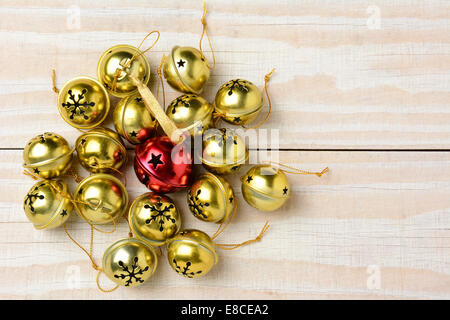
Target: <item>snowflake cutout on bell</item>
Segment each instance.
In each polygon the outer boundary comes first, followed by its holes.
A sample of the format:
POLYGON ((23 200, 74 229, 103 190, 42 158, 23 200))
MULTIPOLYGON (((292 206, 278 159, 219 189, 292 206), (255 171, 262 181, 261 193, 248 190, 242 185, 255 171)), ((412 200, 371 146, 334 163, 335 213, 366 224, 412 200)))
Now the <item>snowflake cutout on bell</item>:
POLYGON ((189 189, 187 194, 188 206, 193 215, 198 219, 209 222, 222 223, 229 217, 236 205, 236 202, 233 190, 228 182, 223 178, 210 173, 204 173, 195 180, 189 189))
POLYGON ((150 113, 144 104, 143 100, 137 91, 136 93, 121 99, 115 108, 113 114, 113 120, 115 128, 120 135, 129 142, 133 144, 138 144, 143 142, 148 138, 154 135, 156 131, 157 122, 150 113))
POLYGON ((67 81, 59 91, 58 94, 58 109, 63 119, 70 125, 79 129, 89 129, 100 125, 107 117, 110 107, 110 102, 108 94, 103 85, 93 78, 85 76, 80 76, 67 81))
POLYGON ((260 112, 264 105, 264 98, 261 91, 252 83, 248 81, 239 79, 235 79, 228 82, 220 87, 215 97, 214 102, 215 111, 219 114, 222 119, 232 124, 239 125, 243 125, 253 120, 260 112))
POLYGON ((194 94, 185 94, 173 100, 169 105, 166 111, 167 116, 173 121, 178 128, 186 130, 192 135, 200 135, 212 126, 212 119, 213 107, 203 98, 194 94))
POLYGON ((47 179, 57 177, 65 173, 71 167, 73 156, 72 157, 73 151, 69 146, 68 142, 58 134, 46 132, 31 139, 26 145, 23 152, 24 167, 34 174, 42 178, 47 179))
POLYGON ((172 237, 180 230, 181 224, 181 217, 172 199, 166 196, 150 193, 145 193, 137 198, 130 207, 128 220, 133 234, 138 238, 157 246, 165 244, 166 240, 172 237))
POLYGON ((241 166, 243 164, 247 161, 249 154, 248 149, 241 137, 231 130, 223 129, 211 129, 207 131, 203 137, 202 148, 202 163, 205 168, 210 171, 217 174, 228 174, 237 172, 241 166))
POLYGON ((179 274, 189 278, 196 278, 206 275, 218 261, 218 257, 216 253, 216 245, 207 234, 199 230, 190 229, 184 231, 167 241, 167 255, 170 266, 179 274))
POLYGON ((98 173, 102 173, 116 171, 122 167, 127 162, 127 151, 121 140, 120 136, 115 132, 107 128, 99 127, 82 134, 77 139, 75 144, 78 158, 82 166, 91 172, 98 173))
POLYGON ((113 222, 114 224, 117 219, 123 216, 128 206, 128 193, 122 182, 114 176, 109 174, 97 173, 89 176, 79 183, 74 194, 75 205, 80 216, 91 225, 102 224, 113 222))
POLYGON ((243 126, 249 123, 255 119, 263 108, 265 101, 263 94, 263 91, 265 91, 267 98, 269 110, 264 120, 259 124, 251 128, 256 128, 263 124, 269 117, 271 110, 271 101, 268 94, 267 85, 270 77, 273 73, 275 69, 274 69, 264 77, 264 88, 261 90, 251 82, 243 79, 234 79, 227 82, 220 87, 215 96, 214 103, 215 117, 220 118, 229 123, 243 126))
POLYGON ((64 224, 69 217, 73 207, 71 200, 71 197, 65 182, 61 180, 43 180, 36 183, 29 191, 25 197, 23 205, 24 211, 27 217, 33 224, 36 229, 48 229, 55 228, 64 224))
POLYGON ((102 269, 109 279, 119 285, 127 287, 135 287, 141 285, 152 276, 157 266, 157 256, 155 250, 145 242, 135 238, 126 238, 115 242, 105 250, 102 261, 102 269))

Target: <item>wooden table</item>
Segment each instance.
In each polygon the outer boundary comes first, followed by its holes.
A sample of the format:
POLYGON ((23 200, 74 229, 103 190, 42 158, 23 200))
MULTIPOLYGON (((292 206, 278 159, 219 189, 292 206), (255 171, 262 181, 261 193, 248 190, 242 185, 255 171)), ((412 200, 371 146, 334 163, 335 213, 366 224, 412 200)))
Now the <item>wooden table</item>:
MULTIPOLYGON (((230 178, 239 202, 238 214, 220 241, 239 242, 255 236, 267 218, 272 225, 261 242, 232 251, 219 251, 220 263, 206 276, 196 280, 180 277, 170 268, 164 255, 154 276, 143 286, 133 289, 122 288, 106 295, 96 288, 94 271, 85 255, 66 236, 63 229, 36 231, 27 220, 22 209, 23 197, 34 182, 22 174, 22 150, 28 139, 45 131, 58 132, 73 144, 79 132, 66 124, 58 114, 55 95, 51 89, 50 69, 55 68, 59 88, 66 80, 78 75, 96 76, 96 66, 101 53, 112 45, 125 43, 137 46, 148 32, 156 29, 161 32, 160 42, 147 54, 152 67, 151 89, 156 90, 156 69, 163 53, 167 54, 174 45, 198 46, 201 30, 202 1, 109 1, 2 0, 0 7, 1 70, 0 129, 0 266, 0 298, 100 299, 296 299, 309 298, 343 299, 450 298, 450 3, 446 0, 398 0, 346 1, 342 0, 268 1, 209 1, 207 22, 217 61, 203 96, 211 101, 220 84, 237 77, 247 79, 262 87, 264 74, 277 67, 268 85, 273 103, 272 115, 263 128, 280 130, 280 161, 298 168, 316 170, 329 166, 331 171, 324 177, 290 175, 293 196, 282 209, 272 213, 257 212, 242 200, 238 174, 230 178)), ((172 195, 183 214, 184 226, 199 228, 212 234, 217 226, 197 221, 188 210, 184 192, 172 195)), ((94 256, 98 262, 108 244, 128 234, 123 221, 115 234, 95 234, 94 256)), ((86 247, 89 243, 90 227, 73 214, 68 224, 70 232, 86 247)), ((129 195, 134 198, 146 191, 127 165, 129 195)), ((166 85, 167 102, 179 95, 166 85)), ((112 285, 106 277, 100 277, 104 287, 112 285)))

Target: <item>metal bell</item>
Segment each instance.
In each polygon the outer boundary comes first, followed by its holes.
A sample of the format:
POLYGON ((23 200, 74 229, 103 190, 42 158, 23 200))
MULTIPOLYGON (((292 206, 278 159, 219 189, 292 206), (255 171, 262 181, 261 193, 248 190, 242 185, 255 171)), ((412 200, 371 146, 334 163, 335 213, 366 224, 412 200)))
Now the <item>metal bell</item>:
POLYGON ((264 105, 264 98, 262 92, 252 83, 246 80, 239 79, 235 79, 227 82, 220 87, 215 97, 214 104, 215 111, 220 115, 222 119, 229 123, 236 125, 243 125, 252 121, 260 112, 264 105))
POLYGON ((174 236, 180 230, 181 224, 181 217, 172 199, 166 196, 156 194, 149 192, 140 196, 134 201, 130 207, 128 220, 132 231, 135 236, 140 239, 148 242, 153 245, 159 246, 165 244, 166 240, 174 236))
POLYGON ((157 255, 152 247, 139 239, 131 238, 125 238, 117 241, 108 247, 104 253, 102 261, 102 269, 109 279, 119 285, 127 287, 135 287, 141 285, 152 276, 157 266, 157 255))
POLYGON ((194 94, 186 94, 177 98, 170 103, 166 111, 167 116, 175 123, 178 128, 188 130, 191 135, 197 135, 201 134, 211 127, 212 127, 212 119, 213 107, 203 98, 194 94))
POLYGON ((269 165, 256 165, 249 170, 246 175, 241 177, 242 185, 242 194, 247 203, 257 209, 264 211, 274 211, 282 206, 290 196, 290 187, 288 179, 284 172, 269 165))
POLYGON ((45 179, 53 178, 64 174, 71 166, 73 155, 73 151, 69 146, 68 142, 58 134, 46 132, 31 139, 26 145, 24 149, 23 156, 24 163, 23 166, 28 169, 34 174, 45 179))
POLYGON ((107 117, 110 107, 110 101, 107 92, 101 83, 90 77, 84 76, 80 76, 67 81, 59 91, 58 96, 58 109, 63 119, 70 125, 79 129, 89 129, 100 125, 107 117))
POLYGON ((115 128, 120 135, 129 142, 133 144, 139 144, 155 134, 156 130, 157 122, 152 116, 145 106, 145 105, 139 93, 135 93, 135 94, 122 98, 113 111, 113 120, 115 128))
POLYGON ((43 180, 38 182, 33 186, 25 197, 24 204, 24 211, 27 217, 33 224, 36 229, 49 229, 57 227, 64 224, 72 211, 73 207, 66 183, 61 180, 43 180))
POLYGON ((226 220, 233 210, 236 205, 236 203, 233 190, 228 182, 223 178, 210 173, 203 173, 191 186, 187 195, 188 204, 189 208, 195 217, 201 220, 211 222, 221 223, 226 220))
POLYGON ((97 67, 97 75, 99 80, 112 96, 123 97, 133 94, 137 92, 137 88, 132 82, 127 74, 131 74, 140 80, 146 85, 150 79, 150 65, 148 60, 144 54, 137 48, 129 45, 116 45, 105 51, 100 58, 97 67), (117 74, 117 69, 122 70, 117 74), (116 81, 113 80, 116 76, 116 81))
POLYGON ((74 196, 75 204, 81 217, 89 223, 92 224, 105 224, 116 220, 122 216, 126 210, 128 205, 128 193, 121 181, 114 176, 108 174, 98 173, 89 176, 80 182, 76 189, 74 196))
POLYGON ((207 131, 203 137, 202 148, 202 162, 205 168, 214 173, 221 174, 228 174, 237 172, 241 165, 245 163, 249 157, 249 153, 244 141, 235 133, 230 130, 228 130, 221 128, 223 129, 211 129, 207 131))
POLYGON ((97 173, 100 172, 110 172, 114 169, 118 170, 127 160, 127 153, 126 149, 117 133, 107 128, 99 127, 82 134, 77 139, 75 144, 78 157, 80 162, 84 168, 91 172, 97 173))
POLYGON ((189 278, 196 278, 206 275, 218 261, 218 257, 215 251, 215 245, 211 238, 205 233, 199 230, 189 229, 181 232, 167 242, 167 252, 169 264, 179 274, 189 278))
POLYGON ((165 60, 163 70, 164 76, 171 87, 179 91, 186 93, 191 93, 200 94, 203 90, 204 85, 208 80, 210 75, 210 71, 208 63, 201 51, 192 47, 183 47, 175 46, 171 51, 170 55, 165 60))
POLYGON ((192 173, 192 157, 189 150, 183 145, 176 145, 170 140, 168 136, 159 136, 148 139, 143 143, 136 146, 135 151, 134 169, 139 180, 148 188, 157 193, 167 193, 177 191, 187 187, 190 182, 192 173))

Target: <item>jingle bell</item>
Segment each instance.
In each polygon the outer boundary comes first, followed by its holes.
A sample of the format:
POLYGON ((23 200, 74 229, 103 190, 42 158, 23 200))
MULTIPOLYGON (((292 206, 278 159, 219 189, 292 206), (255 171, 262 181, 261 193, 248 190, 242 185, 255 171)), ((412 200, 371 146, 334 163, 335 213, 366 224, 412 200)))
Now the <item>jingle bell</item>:
POLYGON ((151 190, 157 193, 167 193, 177 191, 183 189, 190 183, 192 172, 192 157, 189 150, 182 144, 175 144, 170 140, 168 136, 160 136, 148 139, 143 143, 136 146, 135 151, 134 169, 139 180, 151 190))
POLYGON ((100 125, 107 117, 110 107, 110 101, 107 92, 101 83, 90 77, 84 76, 80 76, 67 81, 59 91, 58 96, 58 109, 63 119, 70 125, 79 129, 89 129, 100 125))
POLYGON ((117 45, 110 48, 103 53, 97 65, 97 75, 99 80, 112 96, 123 97, 133 94, 137 92, 137 88, 132 82, 128 76, 130 74, 137 78, 145 84, 147 84, 150 79, 150 65, 148 60, 145 56, 139 49, 129 45, 117 45))
POLYGON ((208 80, 210 75, 210 71, 208 63, 201 51, 192 47, 183 47, 175 46, 171 51, 170 55, 165 60, 163 70, 164 76, 171 87, 179 91, 186 93, 191 93, 200 94, 203 90, 204 85, 208 80))
POLYGON ((100 127, 91 130, 79 136, 75 144, 78 157, 80 162, 84 168, 91 172, 97 173, 114 171, 113 169, 118 170, 127 160, 127 153, 126 149, 117 133, 107 128, 100 127))
POLYGON ((122 98, 114 110, 113 115, 113 120, 115 128, 120 135, 129 142, 133 144, 139 144, 155 134, 157 123, 145 106, 144 102, 138 93, 122 98))
POLYGON ((135 287, 141 285, 152 276, 157 266, 157 256, 153 248, 141 240, 133 238, 128 238, 117 241, 107 248, 103 256, 102 263, 102 269, 109 279, 119 285, 127 287, 135 287))
POLYGON ((195 217, 201 220, 211 222, 221 223, 226 220, 233 210, 236 205, 236 203, 233 190, 228 182, 221 177, 208 173, 204 173, 192 184, 187 194, 188 204, 189 208, 195 217))
POLYGON ((28 169, 34 174, 45 179, 53 178, 63 174, 71 167, 73 150, 69 146, 68 142, 62 137, 54 133, 44 133, 33 138, 28 142, 24 149, 23 156, 24 163, 23 166, 28 169))
POLYGON ((181 226, 181 217, 179 214, 174 202, 169 197, 148 192, 140 196, 134 201, 130 207, 128 220, 132 231, 136 237, 153 245, 159 246, 164 244, 166 240, 174 236, 179 230, 181 226))
POLYGON ((288 179, 284 172, 269 165, 256 165, 249 170, 241 179, 242 183, 242 194, 247 203, 257 209, 264 211, 274 211, 282 206, 290 196, 290 187, 288 179))
POLYGON ((211 238, 205 233, 198 230, 191 229, 189 230, 185 230, 178 234, 167 242, 167 252, 169 264, 179 274, 189 278, 196 278, 206 275, 218 261, 218 257, 215 251, 215 245, 211 238))
POLYGON ((235 79, 227 82, 220 87, 215 97, 214 104, 215 111, 220 115, 222 119, 229 123, 236 125, 243 125, 252 121, 260 112, 264 105, 264 98, 262 92, 252 83, 246 80, 239 79, 235 79))
POLYGON ((109 174, 98 173, 89 176, 80 182, 76 189, 74 196, 75 204, 78 210, 79 215, 90 224, 105 224, 116 220, 123 215, 127 208, 128 204, 128 193, 125 187, 119 179, 109 174))
POLYGON ((61 180, 43 180, 36 183, 30 190, 26 196, 24 202, 24 210, 27 217, 33 224, 36 229, 51 229, 63 225, 66 221, 72 211, 73 207, 66 183, 61 180))
POLYGON ((205 168, 214 173, 221 174, 230 174, 238 171, 242 164, 243 164, 248 160, 249 153, 244 141, 236 134, 230 130, 228 130, 221 128, 223 129, 211 129, 207 131, 203 137, 202 148, 202 162, 205 168))
POLYGON ((212 119, 213 107, 203 98, 194 94, 186 94, 177 98, 170 103, 166 111, 167 116, 175 123, 178 128, 188 130, 191 135, 200 135, 212 126, 212 119))

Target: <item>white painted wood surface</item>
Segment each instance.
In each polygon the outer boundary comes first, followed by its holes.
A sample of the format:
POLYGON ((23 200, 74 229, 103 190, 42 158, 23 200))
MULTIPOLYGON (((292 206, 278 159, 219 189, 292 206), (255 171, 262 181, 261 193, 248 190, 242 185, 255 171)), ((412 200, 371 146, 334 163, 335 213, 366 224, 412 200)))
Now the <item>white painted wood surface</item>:
MULTIPOLYGON (((218 62, 204 95, 211 101, 219 85, 232 78, 242 77, 262 86, 264 74, 277 67, 269 86, 274 113, 263 128, 279 129, 281 154, 282 161, 302 169, 320 169, 327 164, 332 170, 325 177, 290 176, 294 194, 284 208, 272 214, 258 212, 247 205, 241 197, 238 176, 230 178, 239 202, 239 213, 222 238, 225 243, 245 240, 257 234, 267 218, 272 226, 261 242, 232 251, 219 251, 220 262, 206 277, 196 280, 186 279, 173 272, 163 256, 155 274, 147 284, 137 289, 121 289, 109 294, 99 292, 95 284, 95 273, 85 255, 68 240, 63 230, 35 231, 22 212, 23 197, 34 182, 21 174, 22 149, 28 139, 44 131, 56 131, 73 143, 79 132, 66 124, 58 114, 55 95, 51 90, 50 70, 56 67, 58 87, 73 76, 83 74, 95 76, 98 58, 108 47, 120 43, 137 45, 147 32, 157 29, 161 32, 160 42, 147 54, 152 66, 151 89, 156 87, 156 69, 163 54, 176 44, 198 46, 202 1, 111 1, 1 0, 0 5, 1 72, 0 92, 0 298, 102 299, 240 299, 357 298, 380 299, 413 298, 450 298, 450 125, 450 2, 443 0, 311 1, 208 1, 208 26, 218 62), (80 28, 71 29, 70 18, 80 9, 80 28), (380 29, 376 20, 378 9, 380 29)), ((213 234, 215 226, 197 221, 188 211, 184 192, 173 196, 183 215, 185 227, 197 227, 213 234)), ((104 250, 111 242, 127 235, 126 223, 122 223, 114 235, 96 234, 94 253, 98 263, 104 250)), ((71 233, 85 245, 89 243, 89 227, 74 215, 69 222, 71 233)), ((145 192, 129 165, 126 169, 131 199, 145 192)), ((178 94, 166 85, 168 102, 178 94)), ((109 280, 102 276, 102 283, 108 287, 109 280)))

